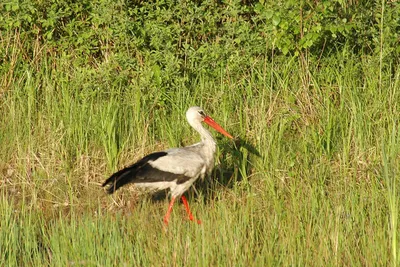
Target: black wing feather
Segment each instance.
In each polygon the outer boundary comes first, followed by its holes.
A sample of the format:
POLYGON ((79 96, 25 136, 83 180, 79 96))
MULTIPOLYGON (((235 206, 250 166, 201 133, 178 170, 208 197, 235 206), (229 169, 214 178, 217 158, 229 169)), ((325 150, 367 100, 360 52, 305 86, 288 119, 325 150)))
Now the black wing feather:
POLYGON ((109 184, 111 185, 106 191, 110 194, 114 193, 117 189, 126 184, 131 182, 135 182, 135 177, 136 179, 139 172, 143 172, 146 168, 151 167, 148 161, 153 161, 159 158, 167 155, 169 153, 162 151, 164 152, 156 152, 148 155, 143 158, 132 165, 121 170, 115 173, 108 178, 102 185, 103 187, 109 184))
POLYGON ((176 183, 179 184, 183 183, 190 179, 190 177, 186 176, 183 174, 178 174, 160 170, 156 168, 151 166, 150 164, 147 164, 141 168, 138 172, 137 174, 137 178, 134 182, 141 183, 161 182, 168 181, 172 181, 177 180, 176 183))

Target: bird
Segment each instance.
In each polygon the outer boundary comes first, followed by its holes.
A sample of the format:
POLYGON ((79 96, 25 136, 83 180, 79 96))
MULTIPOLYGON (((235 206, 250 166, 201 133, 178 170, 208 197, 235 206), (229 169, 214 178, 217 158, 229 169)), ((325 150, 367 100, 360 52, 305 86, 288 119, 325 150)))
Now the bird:
MULTIPOLYGON (((207 115, 201 107, 193 106, 188 109, 186 113, 186 119, 190 126, 199 133, 201 137, 201 141, 189 146, 169 149, 162 151, 152 153, 139 160, 135 163, 116 172, 109 177, 102 185, 102 187, 109 185, 106 190, 109 194, 113 194, 116 190, 125 185, 131 183, 140 188, 144 188, 155 191, 170 189, 171 199, 166 213, 163 219, 165 225, 168 225, 171 213, 175 200, 180 197, 185 207, 189 220, 195 221, 186 198, 183 193, 187 191, 196 180, 210 174, 214 166, 214 158, 216 150, 216 143, 212 135, 202 124, 202 121, 217 131, 229 138, 234 139, 231 135, 209 116, 207 115)), ((202 224, 200 220, 196 220, 198 224, 202 224)))

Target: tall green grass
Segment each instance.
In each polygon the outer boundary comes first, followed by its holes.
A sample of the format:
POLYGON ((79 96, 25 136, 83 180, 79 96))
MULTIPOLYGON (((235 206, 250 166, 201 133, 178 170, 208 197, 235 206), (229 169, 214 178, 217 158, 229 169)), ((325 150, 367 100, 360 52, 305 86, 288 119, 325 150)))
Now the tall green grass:
POLYGON ((379 62, 369 59, 344 58, 339 53, 335 60, 327 60, 316 65, 310 61, 308 74, 303 73, 297 59, 245 70, 239 75, 224 69, 215 81, 201 75, 194 78, 190 89, 180 83, 172 90, 163 89, 146 92, 137 84, 109 88, 82 90, 80 85, 83 74, 75 73, 72 79, 56 69, 49 72, 44 64, 36 73, 25 71, 2 97, 0 126, 1 178, 0 265, 161 265, 248 265, 395 265, 399 263, 398 210, 399 93, 398 86, 399 69, 382 69, 382 90, 379 90, 379 62), (194 143, 198 138, 185 121, 185 109, 192 105, 201 105, 232 134, 238 136, 261 154, 257 156, 247 147, 232 143, 216 135, 220 149, 217 155, 217 167, 212 177, 197 185, 189 194, 194 213, 204 224, 198 225, 189 222, 181 205, 175 205, 170 226, 165 232, 161 219, 167 207, 167 200, 156 201, 130 187, 109 198, 99 185, 114 170, 133 162, 150 151, 194 143), (305 85, 304 74, 310 79, 305 85))

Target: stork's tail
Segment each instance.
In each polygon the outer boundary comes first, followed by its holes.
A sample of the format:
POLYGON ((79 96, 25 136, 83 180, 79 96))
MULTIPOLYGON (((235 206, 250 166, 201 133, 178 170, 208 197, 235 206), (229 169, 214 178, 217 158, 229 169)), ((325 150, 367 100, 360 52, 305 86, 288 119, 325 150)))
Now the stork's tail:
POLYGON ((109 184, 111 185, 107 188, 107 193, 110 194, 114 193, 114 192, 122 186, 128 183, 133 181, 136 175, 137 169, 138 168, 133 168, 136 166, 134 165, 129 167, 128 167, 121 170, 115 173, 108 178, 102 185, 102 187, 104 187, 109 184))

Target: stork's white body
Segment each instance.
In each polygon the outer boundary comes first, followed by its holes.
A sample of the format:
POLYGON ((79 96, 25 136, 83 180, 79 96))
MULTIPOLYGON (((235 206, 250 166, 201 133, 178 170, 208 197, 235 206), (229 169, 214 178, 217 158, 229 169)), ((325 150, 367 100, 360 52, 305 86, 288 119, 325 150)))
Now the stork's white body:
POLYGON ((161 190, 170 188, 172 197, 178 197, 184 193, 198 178, 203 178, 211 173, 214 163, 214 155, 216 146, 215 143, 207 142, 202 141, 202 142, 186 147, 166 150, 167 155, 159 158, 154 161, 149 161, 149 163, 152 167, 164 172, 174 173, 178 176, 183 175, 189 178, 183 183, 177 183, 177 179, 170 181, 149 182, 143 183, 137 183, 135 186, 147 188, 153 190, 161 190))

